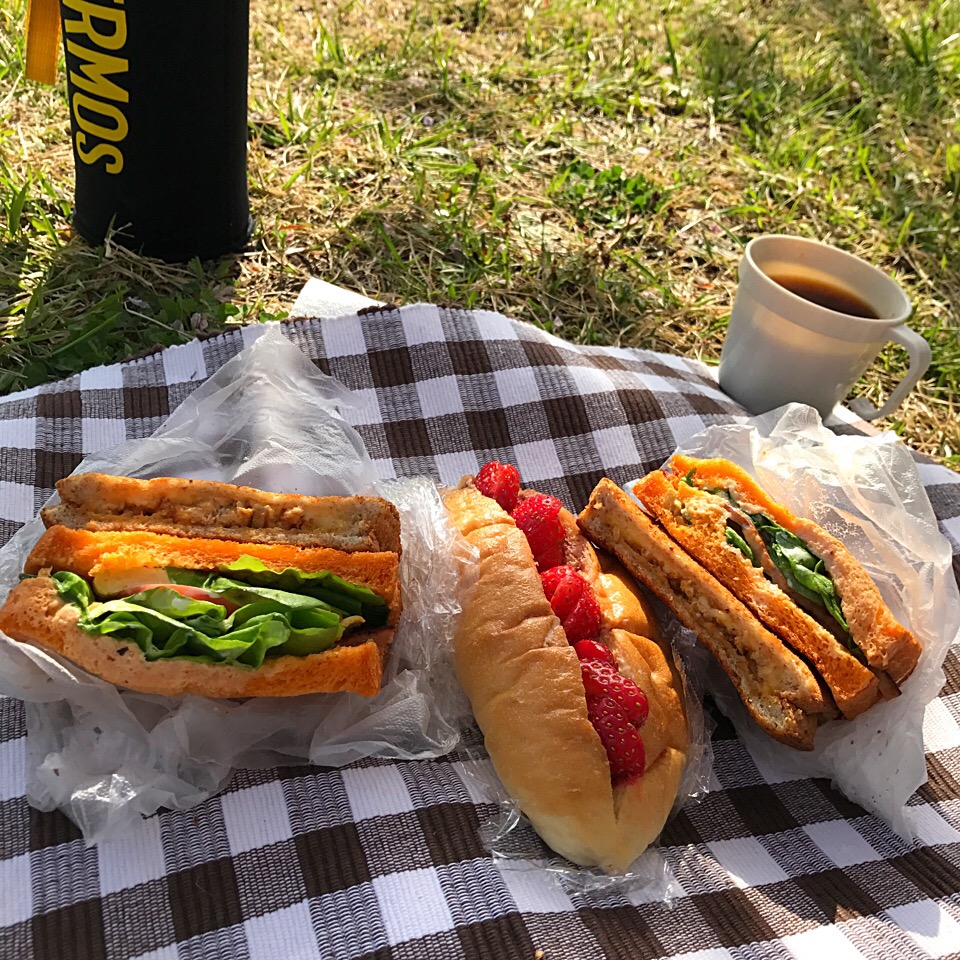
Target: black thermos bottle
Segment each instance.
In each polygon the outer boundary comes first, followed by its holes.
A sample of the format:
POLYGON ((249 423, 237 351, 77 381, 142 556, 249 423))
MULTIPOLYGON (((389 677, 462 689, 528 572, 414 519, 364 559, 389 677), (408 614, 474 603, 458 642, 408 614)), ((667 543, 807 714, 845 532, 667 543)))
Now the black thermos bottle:
POLYGON ((74 229, 89 242, 99 244, 113 224, 117 241, 130 248, 170 261, 212 258, 244 248, 251 231, 246 169, 247 111, 248 0, 60 0, 76 177, 74 229))

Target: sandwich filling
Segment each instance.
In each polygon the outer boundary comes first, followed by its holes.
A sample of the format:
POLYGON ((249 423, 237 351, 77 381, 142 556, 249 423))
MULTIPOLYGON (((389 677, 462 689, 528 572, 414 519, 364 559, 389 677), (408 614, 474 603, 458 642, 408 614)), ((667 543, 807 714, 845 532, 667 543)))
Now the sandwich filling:
POLYGON ((147 660, 186 659, 209 664, 233 663, 258 668, 266 658, 283 655, 304 656, 328 650, 355 628, 375 629, 387 625, 390 611, 386 600, 368 588, 345 580, 327 571, 307 572, 291 568, 276 572, 254 557, 246 555, 207 572, 173 567, 139 572, 120 590, 104 590, 105 584, 91 583, 75 573, 60 571, 50 575, 62 600, 80 609, 78 628, 91 635, 109 636, 119 643, 135 643, 147 660))
POLYGON ((695 467, 681 478, 682 482, 724 501, 728 515, 725 537, 728 544, 741 552, 754 566, 762 569, 765 575, 837 637, 851 654, 864 664, 867 659, 855 642, 843 613, 839 594, 825 567, 824 561, 814 553, 806 542, 762 512, 753 512, 739 503, 731 491, 724 487, 702 487, 694 483, 695 467))

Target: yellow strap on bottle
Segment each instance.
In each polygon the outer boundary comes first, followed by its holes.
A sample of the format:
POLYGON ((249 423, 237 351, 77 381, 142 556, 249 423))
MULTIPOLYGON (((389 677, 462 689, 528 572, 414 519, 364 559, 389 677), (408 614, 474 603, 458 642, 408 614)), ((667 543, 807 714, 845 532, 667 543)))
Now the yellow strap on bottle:
POLYGON ((47 84, 55 84, 60 40, 60 15, 59 0, 29 0, 26 23, 26 57, 25 72, 27 79, 47 84))

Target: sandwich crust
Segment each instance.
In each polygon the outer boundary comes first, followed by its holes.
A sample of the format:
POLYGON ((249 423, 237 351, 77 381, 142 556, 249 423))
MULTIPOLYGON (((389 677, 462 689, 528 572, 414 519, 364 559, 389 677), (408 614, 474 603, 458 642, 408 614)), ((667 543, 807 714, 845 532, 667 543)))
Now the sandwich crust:
POLYGON ((818 683, 808 667, 755 619, 748 609, 659 529, 621 489, 606 477, 598 483, 577 523, 592 541, 617 556, 629 572, 666 603, 682 623, 697 634, 733 682, 752 717, 770 736, 798 749, 812 749, 819 715, 826 709, 818 683))
POLYGON ((168 695, 191 694, 216 698, 244 698, 256 696, 294 696, 308 693, 349 691, 371 697, 380 691, 384 658, 394 632, 393 627, 353 635, 349 644, 340 644, 323 652, 302 657, 282 656, 267 659, 259 669, 237 664, 206 664, 194 661, 173 659, 148 662, 137 644, 104 636, 91 636, 77 627, 80 611, 75 605, 62 602, 51 578, 39 577, 19 582, 0 611, 0 629, 15 641, 31 644, 61 656, 109 682, 145 693, 168 695))
POLYGON ((877 586, 843 543, 812 521, 796 517, 787 507, 774 501, 745 470, 724 459, 697 459, 678 454, 673 456, 667 466, 681 477, 694 468, 696 480, 712 487, 719 487, 730 490, 748 511, 763 513, 806 542, 821 559, 837 590, 842 611, 854 641, 863 652, 870 666, 877 670, 885 671, 896 684, 902 683, 913 672, 922 651, 921 645, 909 630, 899 623, 883 601, 877 586))
POLYGON ((275 542, 352 551, 400 552, 400 519, 394 505, 379 497, 313 497, 276 493, 211 481, 165 478, 146 480, 92 473, 70 475, 56 484, 62 501, 40 512, 45 525, 94 530, 140 530, 186 537, 204 537, 259 543, 275 542))
POLYGON ((729 515, 726 502, 681 481, 676 474, 668 476, 661 471, 653 471, 633 486, 633 492, 675 541, 753 612, 766 627, 779 636, 810 663, 825 681, 839 709, 847 719, 852 719, 874 704, 881 697, 877 677, 843 647, 836 637, 801 609, 736 548, 725 541, 729 515))
MULTIPOLYGON (((467 602, 454 643, 455 670, 467 694, 499 778, 549 846, 572 861, 616 872, 624 870, 660 832, 674 802, 687 753, 687 729, 677 678, 656 637, 639 637, 620 627, 634 628, 651 623, 649 612, 613 569, 595 582, 605 621, 603 634, 624 674, 634 680, 649 697, 650 717, 640 732, 646 748, 646 773, 632 785, 613 788, 607 755, 588 717, 579 661, 547 599, 525 536, 498 504, 468 485, 447 493, 444 500, 458 529, 480 553, 480 578, 467 602)), ((595 551, 584 541, 581 569, 599 569, 595 551)), ((565 520, 569 532, 574 519, 567 513, 565 520)))

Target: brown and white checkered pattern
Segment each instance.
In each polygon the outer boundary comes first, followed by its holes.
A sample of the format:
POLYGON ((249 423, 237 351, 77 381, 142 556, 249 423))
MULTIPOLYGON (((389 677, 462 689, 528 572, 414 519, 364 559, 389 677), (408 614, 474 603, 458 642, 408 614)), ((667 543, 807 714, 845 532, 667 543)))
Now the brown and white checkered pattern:
MULTIPOLYGON (((929 781, 914 799, 922 835, 909 845, 821 781, 765 778, 721 716, 713 738, 720 789, 678 814, 663 834, 664 851, 683 890, 673 909, 635 894, 596 895, 567 892, 537 871, 497 867, 483 851, 477 827, 496 811, 476 796, 461 753, 427 762, 365 761, 340 770, 303 766, 238 773, 225 793, 186 813, 161 812, 125 839, 86 849, 77 829, 59 813, 37 813, 24 800, 27 761, 23 706, 16 700, 0 700, 0 956, 44 960, 147 958, 383 958, 497 960, 504 957, 588 960, 603 958, 867 958, 960 956, 960 661, 952 650, 945 665, 947 685, 929 712, 926 730, 929 781)), ((449 483, 493 457, 517 463, 526 482, 577 508, 604 473, 620 483, 660 464, 680 441, 742 412, 695 363, 642 351, 576 347, 494 314, 419 306, 286 324, 283 331, 319 366, 357 392, 356 422, 381 476, 427 473, 449 483)), ((260 332, 249 327, 120 366, 100 369, 0 402, 0 544, 30 517, 83 456, 123 440, 147 436, 194 388, 260 332)), ((960 570, 960 481, 942 468, 922 465, 921 473, 960 570)))

